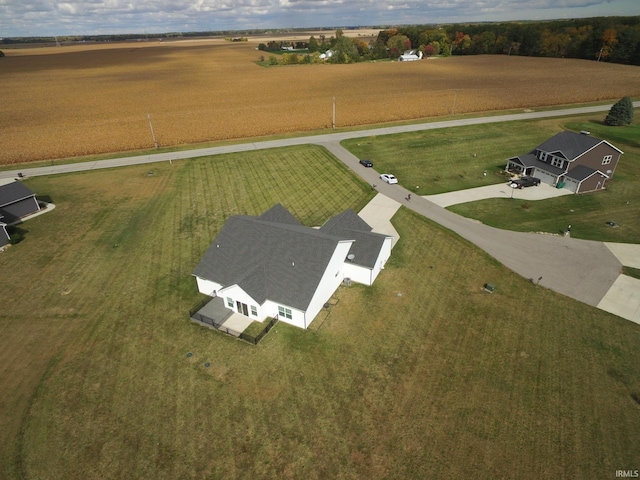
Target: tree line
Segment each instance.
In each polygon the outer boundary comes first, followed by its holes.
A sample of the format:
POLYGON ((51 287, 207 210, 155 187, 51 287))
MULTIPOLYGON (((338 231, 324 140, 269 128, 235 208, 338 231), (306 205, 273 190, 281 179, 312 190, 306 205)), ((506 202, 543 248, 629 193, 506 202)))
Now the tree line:
POLYGON ((602 17, 579 19, 525 22, 458 24, 435 27, 407 26, 381 31, 376 42, 386 42, 390 38, 400 36, 414 48, 422 50, 426 56, 439 55, 509 54, 514 55, 548 57, 563 57, 595 60, 634 65, 640 65, 640 16, 634 17, 602 17))
POLYGON ((598 18, 525 22, 513 22, 441 25, 414 25, 382 29, 376 38, 368 42, 360 38, 345 38, 341 29, 336 30, 335 36, 320 35, 318 39, 311 37, 308 42, 273 41, 259 46, 261 50, 274 52, 287 49, 306 50, 304 54, 295 53, 292 62, 290 56, 280 59, 270 58, 270 64, 292 63, 313 63, 318 61, 318 52, 331 51, 331 56, 323 60, 333 63, 346 63, 382 59, 397 59, 407 50, 421 51, 425 57, 436 56, 494 54, 548 57, 577 58, 633 65, 640 65, 640 17, 596 17, 598 18))

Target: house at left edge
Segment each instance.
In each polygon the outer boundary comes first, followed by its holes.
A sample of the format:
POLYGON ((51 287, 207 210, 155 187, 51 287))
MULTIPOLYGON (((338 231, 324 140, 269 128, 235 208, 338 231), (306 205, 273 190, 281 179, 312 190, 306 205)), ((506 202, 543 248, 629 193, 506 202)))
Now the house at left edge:
POLYGON ((12 182, 4 185, 0 185, 0 247, 7 245, 10 238, 6 227, 13 224, 18 223, 25 217, 39 211, 40 207, 36 198, 36 194, 21 182, 17 181, 12 182))
POLYGON ((220 297, 229 310, 261 322, 270 317, 306 329, 342 283, 356 282, 371 286, 391 255, 393 237, 372 232, 372 228, 352 210, 347 210, 332 218, 319 228, 305 227, 280 203, 259 216, 236 215, 229 218, 193 272, 200 292, 211 297, 220 297))

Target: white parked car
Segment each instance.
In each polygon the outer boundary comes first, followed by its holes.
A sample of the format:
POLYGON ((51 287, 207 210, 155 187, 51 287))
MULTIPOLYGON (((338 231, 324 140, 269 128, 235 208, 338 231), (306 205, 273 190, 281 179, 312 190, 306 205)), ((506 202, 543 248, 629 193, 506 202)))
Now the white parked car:
POLYGON ((383 181, 389 184, 397 184, 398 182, 397 178, 394 175, 390 174, 384 174, 380 175, 380 177, 383 181))

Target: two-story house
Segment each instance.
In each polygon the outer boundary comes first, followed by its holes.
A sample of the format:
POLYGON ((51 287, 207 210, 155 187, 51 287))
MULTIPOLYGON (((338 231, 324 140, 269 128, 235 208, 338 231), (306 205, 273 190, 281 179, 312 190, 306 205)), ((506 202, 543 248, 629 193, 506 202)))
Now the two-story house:
POLYGON ((593 137, 589 133, 584 131, 579 133, 565 131, 557 134, 528 153, 524 155, 508 159, 506 170, 540 178, 544 182, 562 188, 566 188, 576 193, 582 193, 600 190, 605 188, 606 181, 612 177, 621 155, 623 152, 607 141, 593 137))

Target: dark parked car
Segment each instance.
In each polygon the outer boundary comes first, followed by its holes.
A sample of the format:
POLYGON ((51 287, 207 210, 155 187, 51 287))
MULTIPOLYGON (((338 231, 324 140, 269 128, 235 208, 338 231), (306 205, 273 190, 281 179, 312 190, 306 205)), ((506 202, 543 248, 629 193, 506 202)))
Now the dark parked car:
POLYGON ((510 188, 516 188, 521 189, 524 187, 536 186, 540 185, 541 181, 540 179, 536 177, 525 176, 515 180, 510 181, 510 188))
POLYGON ((373 163, 369 160, 365 159, 361 159, 359 163, 364 166, 367 167, 373 167, 373 163))

